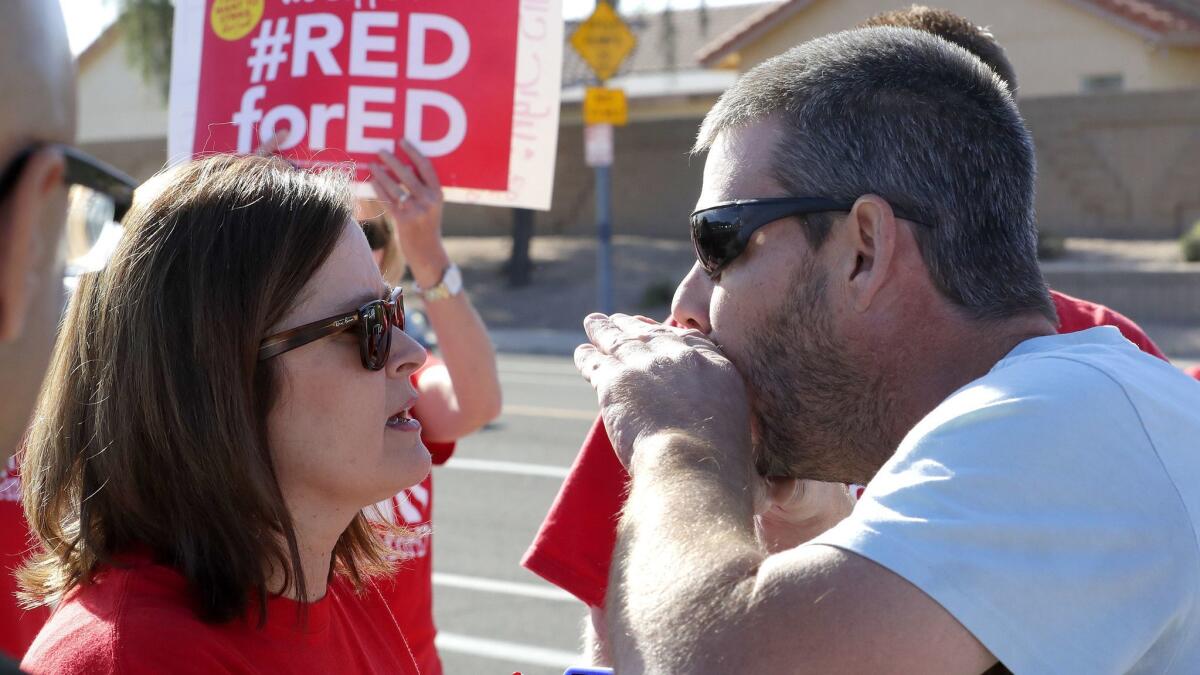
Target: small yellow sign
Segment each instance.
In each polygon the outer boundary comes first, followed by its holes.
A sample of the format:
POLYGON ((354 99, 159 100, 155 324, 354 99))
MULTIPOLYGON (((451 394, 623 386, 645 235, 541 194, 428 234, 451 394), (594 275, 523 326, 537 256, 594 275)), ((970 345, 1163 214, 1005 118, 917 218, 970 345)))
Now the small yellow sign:
POLYGON ((571 35, 570 42, 585 62, 587 62, 602 83, 615 75, 621 64, 634 48, 636 44, 636 38, 610 4, 604 0, 598 0, 595 10, 571 35))
POLYGON ((597 87, 587 87, 585 94, 583 112, 585 124, 607 124, 617 126, 623 126, 627 124, 628 109, 626 97, 624 91, 620 89, 597 87))
POLYGON ((210 17, 212 29, 217 36, 224 40, 231 41, 240 40, 249 34, 259 23, 264 13, 264 0, 215 0, 212 6, 210 17))

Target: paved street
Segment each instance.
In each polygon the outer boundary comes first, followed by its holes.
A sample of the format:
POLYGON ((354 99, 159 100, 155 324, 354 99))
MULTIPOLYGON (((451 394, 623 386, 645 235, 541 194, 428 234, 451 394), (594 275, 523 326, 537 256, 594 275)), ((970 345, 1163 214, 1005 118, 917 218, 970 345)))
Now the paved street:
POLYGON ((461 442, 453 459, 446 466, 435 469, 435 613, 441 633, 439 641, 446 672, 453 675, 521 672, 525 675, 561 675, 566 665, 578 665, 580 624, 584 605, 520 567, 518 563, 553 499, 598 408, 590 388, 576 373, 569 358, 504 355, 498 361, 505 394, 505 412, 493 426, 461 442))

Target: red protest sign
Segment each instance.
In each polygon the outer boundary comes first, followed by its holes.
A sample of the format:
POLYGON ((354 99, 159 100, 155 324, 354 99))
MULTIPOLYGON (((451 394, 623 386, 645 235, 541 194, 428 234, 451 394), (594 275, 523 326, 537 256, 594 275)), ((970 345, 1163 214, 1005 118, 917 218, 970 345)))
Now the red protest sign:
POLYGON ((484 192, 508 190, 512 162, 521 19, 520 0, 180 0, 177 5, 175 66, 172 78, 172 158, 215 152, 251 152, 282 129, 289 132, 279 151, 301 164, 357 162, 357 179, 365 181, 377 151, 395 149, 397 139, 404 137, 432 160, 445 187, 484 192))

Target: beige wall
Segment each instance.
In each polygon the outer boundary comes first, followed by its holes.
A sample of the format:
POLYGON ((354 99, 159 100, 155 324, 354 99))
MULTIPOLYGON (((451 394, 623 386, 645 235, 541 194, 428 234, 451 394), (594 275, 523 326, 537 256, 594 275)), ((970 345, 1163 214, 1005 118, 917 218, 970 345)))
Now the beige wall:
MULTIPOLYGON (((940 0, 929 4, 955 11, 992 30, 1016 68, 1021 97, 1031 97, 1080 93, 1084 76, 1122 73, 1125 91, 1143 91, 1200 88, 1200 49, 1167 49, 1152 46, 1143 36, 1064 0, 940 0)), ((908 3, 900 0, 816 0, 737 54, 738 67, 743 71, 803 41, 850 27, 876 13, 904 6, 908 3)))
POLYGON ((1037 145, 1039 170, 1037 204, 1040 226, 1059 235, 1125 238, 1175 238, 1191 223, 1200 220, 1200 91, 1194 91, 1043 98, 1024 100, 1019 104, 1037 145))
POLYGON ((120 29, 114 29, 102 36, 101 41, 80 56, 78 82, 79 102, 78 111, 80 143, 96 143, 157 138, 165 139, 167 131, 167 112, 166 103, 159 92, 145 85, 138 74, 127 62, 123 42, 119 39, 120 29))

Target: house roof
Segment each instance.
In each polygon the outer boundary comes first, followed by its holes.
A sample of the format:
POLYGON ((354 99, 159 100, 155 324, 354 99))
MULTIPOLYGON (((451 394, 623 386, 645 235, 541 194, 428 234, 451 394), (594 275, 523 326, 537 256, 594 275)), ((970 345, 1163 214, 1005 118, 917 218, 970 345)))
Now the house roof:
MULTIPOLYGON (((1200 0, 1064 0, 1071 4, 1099 15, 1122 27, 1133 30, 1150 39, 1170 44, 1200 46, 1200 0)), ((784 0, 778 3, 760 8, 717 39, 702 47, 695 57, 700 64, 712 68, 729 55, 739 50, 811 4, 815 0, 784 0)))
POLYGON ((115 41, 119 39, 121 32, 119 21, 113 21, 82 51, 75 58, 77 68, 81 68, 88 64, 96 57, 103 52, 115 41))
POLYGON ((1120 21, 1128 22, 1135 27, 1149 32, 1151 38, 1187 44, 1200 44, 1200 0, 1074 0, 1073 4, 1083 6, 1120 21))

